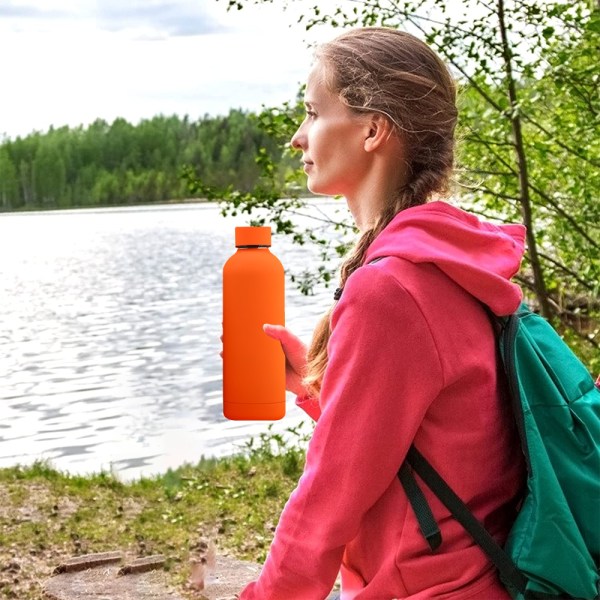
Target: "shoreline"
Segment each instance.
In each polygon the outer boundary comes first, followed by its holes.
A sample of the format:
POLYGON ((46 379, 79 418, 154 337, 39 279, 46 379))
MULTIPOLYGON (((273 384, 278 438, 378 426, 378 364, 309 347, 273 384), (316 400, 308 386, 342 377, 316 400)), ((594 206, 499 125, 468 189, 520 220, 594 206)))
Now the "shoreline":
MULTIPOLYGON (((171 199, 130 203, 106 204, 97 204, 93 205, 85 204, 63 207, 56 206, 48 207, 33 206, 29 207, 26 206, 15 209, 6 209, 0 205, 0 215, 11 214, 45 213, 56 212, 64 212, 74 210, 112 209, 127 208, 136 208, 184 205, 196 204, 217 205, 221 202, 203 197, 195 198, 191 197, 180 199, 171 199)), ((330 201, 335 199, 330 197, 317 196, 307 193, 298 195, 299 199, 308 200, 321 200, 330 201)))
POLYGON ((76 210, 122 208, 139 208, 148 207, 171 206, 181 204, 218 204, 218 202, 204 198, 188 198, 184 199, 176 199, 133 203, 105 204, 89 205, 85 204, 66 207, 21 207, 17 209, 11 209, 7 210, 0 206, 0 215, 7 214, 49 213, 54 212, 62 212, 76 210))

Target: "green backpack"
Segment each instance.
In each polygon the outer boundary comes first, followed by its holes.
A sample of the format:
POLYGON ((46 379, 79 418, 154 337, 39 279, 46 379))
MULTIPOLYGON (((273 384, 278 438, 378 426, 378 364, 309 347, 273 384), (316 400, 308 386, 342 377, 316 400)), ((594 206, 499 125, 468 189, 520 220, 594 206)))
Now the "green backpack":
POLYGON ((516 313, 506 318, 493 317, 500 322, 499 342, 501 358, 506 374, 527 468, 526 490, 520 510, 504 548, 500 547, 417 449, 412 445, 398 475, 414 510, 422 532, 434 551, 441 543, 441 534, 425 498, 414 477, 415 471, 471 535, 498 568, 501 579, 513 598, 520 600, 532 598, 573 598, 589 600, 600 598, 599 560, 600 556, 600 392, 588 371, 555 331, 544 319, 522 304, 516 313))

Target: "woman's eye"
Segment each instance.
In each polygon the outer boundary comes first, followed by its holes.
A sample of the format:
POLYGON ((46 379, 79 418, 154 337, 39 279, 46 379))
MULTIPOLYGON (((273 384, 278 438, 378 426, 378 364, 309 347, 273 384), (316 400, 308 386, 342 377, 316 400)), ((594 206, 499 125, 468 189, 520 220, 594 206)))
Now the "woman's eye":
POLYGON ((316 114, 315 112, 311 110, 307 110, 306 112, 306 116, 311 118, 316 116, 316 114))

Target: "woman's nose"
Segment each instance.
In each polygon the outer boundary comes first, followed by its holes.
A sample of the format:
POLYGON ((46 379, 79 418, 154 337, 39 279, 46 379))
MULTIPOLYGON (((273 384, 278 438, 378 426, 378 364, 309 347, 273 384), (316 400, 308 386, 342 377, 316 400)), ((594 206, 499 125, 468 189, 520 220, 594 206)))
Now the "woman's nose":
POLYGON ((302 128, 300 126, 291 139, 290 144, 293 149, 299 150, 303 149, 304 145, 304 137, 301 132, 302 128))

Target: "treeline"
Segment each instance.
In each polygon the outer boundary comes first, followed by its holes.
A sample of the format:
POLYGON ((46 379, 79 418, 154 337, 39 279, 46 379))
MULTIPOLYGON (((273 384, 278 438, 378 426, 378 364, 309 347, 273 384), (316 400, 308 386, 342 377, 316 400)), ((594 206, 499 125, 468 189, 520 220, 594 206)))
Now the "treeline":
POLYGON ((99 119, 88 126, 52 128, 46 133, 39 132, 0 143, 0 210, 51 208, 147 203, 192 197, 186 179, 182 177, 182 168, 189 166, 198 178, 207 184, 221 187, 234 186, 238 189, 249 190, 257 185, 261 174, 255 160, 260 148, 264 148, 273 160, 280 161, 281 153, 276 143, 259 126, 254 114, 232 109, 227 116, 209 117, 194 121, 176 116, 157 116, 134 125, 119 117, 111 123, 99 119))

